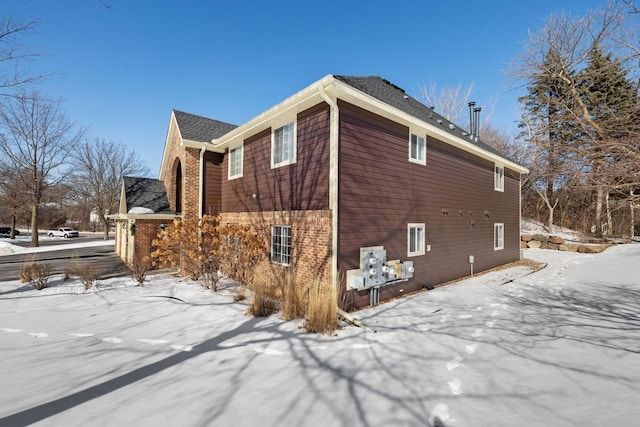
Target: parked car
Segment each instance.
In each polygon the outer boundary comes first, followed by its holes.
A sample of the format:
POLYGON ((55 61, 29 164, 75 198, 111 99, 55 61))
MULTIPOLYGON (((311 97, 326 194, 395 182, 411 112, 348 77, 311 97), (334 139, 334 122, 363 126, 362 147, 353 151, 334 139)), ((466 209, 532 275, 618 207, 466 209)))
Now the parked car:
POLYGON ((79 237, 79 233, 77 230, 67 227, 61 227, 57 229, 48 231, 48 236, 51 237, 62 237, 66 238, 79 237))
MULTIPOLYGON (((0 237, 10 237, 11 231, 11 227, 0 227, 0 237)), ((20 235, 19 229, 18 231, 17 228, 14 232, 14 236, 16 236, 20 235)))

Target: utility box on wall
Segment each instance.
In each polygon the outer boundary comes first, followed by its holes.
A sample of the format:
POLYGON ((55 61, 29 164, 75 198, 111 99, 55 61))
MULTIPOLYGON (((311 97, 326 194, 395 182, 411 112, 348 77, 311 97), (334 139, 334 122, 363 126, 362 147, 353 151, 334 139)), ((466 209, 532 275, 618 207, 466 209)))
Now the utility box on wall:
POLYGON ((362 290, 379 287, 407 280, 413 277, 414 270, 412 261, 401 262, 398 260, 388 261, 386 251, 383 246, 373 246, 360 248, 360 269, 347 271, 347 290, 362 290))

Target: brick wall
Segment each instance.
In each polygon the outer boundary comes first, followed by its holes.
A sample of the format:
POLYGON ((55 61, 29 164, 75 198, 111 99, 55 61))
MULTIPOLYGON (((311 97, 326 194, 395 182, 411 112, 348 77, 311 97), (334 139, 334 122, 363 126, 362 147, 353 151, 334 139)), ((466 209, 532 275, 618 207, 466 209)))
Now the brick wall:
POLYGON ((198 216, 199 202, 199 188, 200 154, 199 150, 191 148, 186 148, 180 144, 179 132, 175 132, 171 146, 169 157, 169 163, 170 167, 165 177, 165 186, 170 203, 171 209, 176 210, 176 192, 177 188, 176 179, 178 164, 180 164, 182 172, 182 216, 185 218, 198 216))
POLYGON ((264 212, 224 213, 220 214, 222 222, 240 224, 251 224, 264 240, 266 249, 270 251, 271 225, 290 225, 292 229, 292 256, 291 267, 281 267, 285 268, 295 268, 297 280, 309 283, 315 279, 329 279, 331 270, 330 262, 332 233, 331 228, 331 210, 315 210, 313 211, 264 212))
POLYGON ((152 248, 152 240, 155 239, 163 224, 168 226, 173 223, 171 220, 149 219, 137 219, 135 223, 135 247, 134 252, 136 257, 143 258, 150 255, 152 248))

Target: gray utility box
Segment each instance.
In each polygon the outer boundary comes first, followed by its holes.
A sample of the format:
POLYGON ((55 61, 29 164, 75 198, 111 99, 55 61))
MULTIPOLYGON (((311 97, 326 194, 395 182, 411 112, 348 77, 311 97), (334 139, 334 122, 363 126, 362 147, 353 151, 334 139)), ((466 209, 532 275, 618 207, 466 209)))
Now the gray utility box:
POLYGON ((397 260, 388 261, 386 251, 383 246, 373 246, 360 248, 360 268, 356 270, 351 270, 347 271, 347 290, 363 290, 371 288, 376 288, 407 280, 414 276, 414 272, 413 261, 407 261, 401 262, 397 260))
POLYGON ((386 251, 382 249, 380 250, 361 251, 362 257, 361 262, 364 280, 364 287, 370 287, 379 286, 383 284, 387 281, 385 272, 386 270, 386 251))

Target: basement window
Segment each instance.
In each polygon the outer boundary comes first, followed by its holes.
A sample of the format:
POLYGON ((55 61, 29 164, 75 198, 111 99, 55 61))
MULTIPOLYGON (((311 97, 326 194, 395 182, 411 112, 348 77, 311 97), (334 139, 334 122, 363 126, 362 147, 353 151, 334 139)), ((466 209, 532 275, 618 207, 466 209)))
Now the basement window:
POLYGON ((500 250, 504 249, 504 224, 502 223, 495 223, 494 226, 494 250, 500 250))
POLYGON ((229 149, 228 177, 228 179, 232 179, 239 178, 243 176, 243 146, 240 146, 229 149))
POLYGON ((409 257, 414 256, 425 255, 425 223, 408 223, 408 232, 407 236, 408 242, 408 249, 407 256, 409 257))
POLYGON ((409 150, 409 161, 420 164, 426 165, 426 146, 425 137, 410 133, 409 150))
POLYGON ((295 120, 291 122, 273 130, 272 134, 271 155, 271 169, 295 163, 296 161, 296 127, 295 120))
POLYGON ((291 259, 291 226, 279 225, 273 225, 271 231, 271 262, 286 266, 290 265, 291 259))
POLYGON ((504 191, 504 168, 500 166, 496 165, 495 164, 495 168, 494 181, 495 185, 494 189, 497 191, 504 191))

